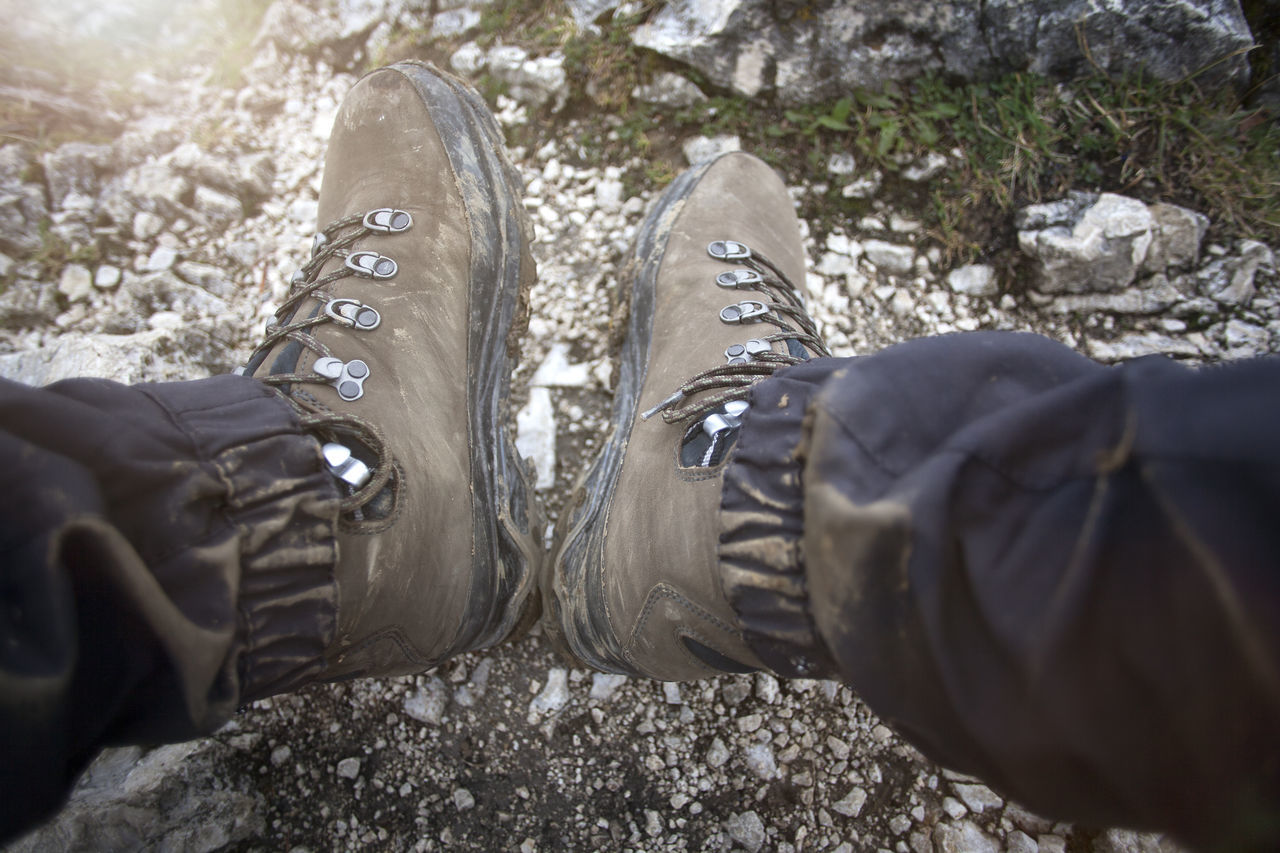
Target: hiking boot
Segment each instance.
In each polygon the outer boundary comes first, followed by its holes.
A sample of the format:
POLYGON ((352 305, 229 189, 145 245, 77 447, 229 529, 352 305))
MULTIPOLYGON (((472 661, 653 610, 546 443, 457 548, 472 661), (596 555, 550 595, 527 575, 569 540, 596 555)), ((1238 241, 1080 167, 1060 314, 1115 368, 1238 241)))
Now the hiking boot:
POLYGON ((503 153, 500 133, 482 100, 464 83, 427 65, 405 62, 367 74, 352 88, 337 115, 326 158, 318 211, 322 229, 260 346, 240 372, 276 387, 301 415, 303 426, 321 439, 323 456, 344 494, 338 532, 337 631, 325 654, 324 678, 416 673, 460 652, 496 644, 536 617, 531 593, 540 551, 540 524, 522 463, 507 430, 508 379, 527 318, 526 293, 534 277, 517 177, 503 153))
POLYGON ((722 590, 717 557, 718 522, 722 477, 749 409, 746 399, 752 386, 781 367, 828 354, 794 284, 803 281, 805 267, 798 220, 783 182, 766 164, 748 154, 733 153, 685 172, 662 195, 639 232, 631 269, 629 320, 619 362, 612 435, 585 476, 558 530, 556 551, 543 582, 545 626, 555 645, 580 661, 599 669, 674 681, 760 669, 760 661, 744 641, 740 625, 722 590))

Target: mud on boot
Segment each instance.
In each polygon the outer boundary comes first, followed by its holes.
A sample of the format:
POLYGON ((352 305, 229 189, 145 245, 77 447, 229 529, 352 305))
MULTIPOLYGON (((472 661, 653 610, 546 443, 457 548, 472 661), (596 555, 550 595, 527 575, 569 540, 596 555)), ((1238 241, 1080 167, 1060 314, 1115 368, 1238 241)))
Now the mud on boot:
POLYGON ((544 624, 554 644, 574 658, 591 667, 674 681, 761 668, 760 660, 745 643, 737 619, 722 590, 717 552, 722 478, 749 407, 750 388, 782 367, 828 354, 795 284, 804 282, 804 259, 798 222, 784 184, 768 166, 748 154, 734 153, 684 172, 664 193, 640 230, 631 267, 629 323, 620 355, 612 434, 583 479, 557 531, 557 546, 543 578, 544 624))
POLYGON ((337 115, 325 162, 316 236, 310 260, 294 275, 288 296, 242 373, 275 386, 297 410, 345 493, 339 525, 336 632, 325 656, 324 679, 419 672, 452 655, 498 643, 535 618, 537 597, 531 595, 541 553, 540 519, 524 467, 507 430, 508 379, 527 316, 525 297, 535 275, 517 177, 503 152, 501 135, 484 103, 466 84, 425 64, 406 62, 369 73, 354 86, 337 115))

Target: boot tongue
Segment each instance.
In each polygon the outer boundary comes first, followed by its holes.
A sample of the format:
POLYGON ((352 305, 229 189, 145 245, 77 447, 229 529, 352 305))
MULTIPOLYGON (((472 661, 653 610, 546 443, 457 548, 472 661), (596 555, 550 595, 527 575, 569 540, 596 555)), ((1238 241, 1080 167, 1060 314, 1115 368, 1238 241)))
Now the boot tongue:
MULTIPOLYGON (((298 362, 304 347, 298 341, 285 340, 268 350, 262 350, 249 359, 245 366, 241 369, 242 375, 254 376, 264 363, 270 362, 265 375, 296 373, 298 362)), ((322 306, 315 304, 304 317, 311 318, 318 314, 322 306)), ((292 321, 297 312, 296 311, 279 321, 287 323, 292 321)), ((288 394, 291 386, 285 384, 281 389, 288 394)))
POLYGON ((811 356, 807 349, 797 340, 793 338, 788 338, 786 342, 789 354, 794 357, 803 360, 809 360, 811 356))

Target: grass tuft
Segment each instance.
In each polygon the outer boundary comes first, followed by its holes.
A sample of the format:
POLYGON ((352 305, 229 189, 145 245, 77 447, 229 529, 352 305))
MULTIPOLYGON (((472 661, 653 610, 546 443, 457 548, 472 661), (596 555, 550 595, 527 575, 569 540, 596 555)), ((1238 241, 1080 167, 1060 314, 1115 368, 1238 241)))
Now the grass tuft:
POLYGON ((1169 201, 1205 211, 1226 234, 1280 242, 1280 123, 1263 111, 1247 109, 1229 94, 1207 95, 1192 83, 1172 84, 1142 79, 1118 80, 1096 77, 1063 86, 1022 72, 984 83, 956 85, 929 75, 908 86, 887 86, 880 92, 858 90, 827 104, 785 110, 729 96, 669 114, 634 104, 612 134, 629 155, 662 149, 660 136, 738 134, 746 147, 784 171, 792 183, 829 183, 822 208, 847 219, 864 213, 868 202, 842 197, 842 186, 874 169, 886 176, 880 196, 917 210, 953 261, 981 256, 997 225, 1012 208, 1081 189, 1124 193, 1152 201, 1169 201), (902 179, 904 169, 932 152, 949 158, 944 172, 923 186, 902 179), (837 151, 853 154, 859 170, 849 177, 827 175, 826 162, 837 151))
MULTIPOLYGON (((792 184, 827 185, 826 193, 810 200, 805 214, 822 228, 866 214, 871 202, 842 195, 843 186, 875 169, 884 174, 884 185, 878 195, 920 216, 952 262, 974 260, 1007 243, 1011 209, 1080 189, 1125 193, 1145 200, 1182 204, 1209 214, 1219 237, 1249 236, 1280 244, 1280 117, 1245 107, 1235 92, 1204 92, 1193 79, 1172 84, 1142 77, 1115 79, 1101 75, 1056 85, 1032 73, 1015 73, 982 83, 958 83, 933 73, 906 84, 886 83, 881 90, 855 89, 828 103, 789 108, 713 90, 696 73, 633 45, 630 34, 655 11, 656 3, 641 4, 630 15, 604 24, 598 36, 576 32, 561 0, 530 4, 500 0, 486 11, 486 38, 524 45, 532 51, 563 49, 573 91, 568 114, 589 123, 576 146, 580 158, 595 165, 643 160, 627 183, 666 182, 683 167, 678 143, 692 134, 736 134, 748 148, 785 173, 792 184), (633 87, 663 69, 681 70, 713 96, 705 103, 685 109, 663 110, 631 101, 633 87), (947 156, 945 172, 923 185, 904 180, 903 170, 930 153, 947 156), (825 165, 836 152, 852 153, 859 169, 851 176, 830 176, 825 165)), ((550 117, 518 132, 533 135, 554 133, 550 117)))
MULTIPOLYGON (((556 116, 545 110, 526 126, 510 129, 514 144, 539 145, 573 118, 585 127, 572 147, 578 160, 597 165, 631 163, 623 179, 631 189, 668 182, 683 166, 679 143, 693 134, 736 134, 748 148, 783 172, 791 183, 826 189, 807 196, 805 214, 821 231, 867 214, 873 202, 844 196, 844 187, 874 170, 884 175, 878 197, 921 219, 952 262, 973 260, 1010 245, 1011 209, 1078 189, 1126 193, 1150 201, 1168 201, 1198 209, 1212 217, 1216 240, 1245 235, 1280 244, 1280 117, 1243 104, 1235 93, 1202 91, 1194 79, 1171 84, 1145 78, 1113 79, 1101 75, 1059 85, 1032 74, 1016 73, 982 83, 959 83, 936 74, 877 90, 853 89, 826 103, 786 109, 765 99, 749 100, 712 87, 694 71, 634 45, 631 34, 661 5, 654 0, 633 4, 589 34, 578 30, 563 0, 495 0, 483 10, 476 39, 481 45, 516 44, 536 55, 562 50, 572 92, 567 109, 556 116), (634 102, 632 90, 661 70, 680 70, 712 96, 704 103, 675 111, 634 102), (902 173, 929 154, 946 156, 945 171, 925 184, 909 182, 902 173), (826 165, 835 153, 853 154, 858 169, 850 176, 830 175, 826 165)), ((216 25, 226 32, 216 78, 231 84, 249 49, 268 0, 218 0, 216 25)), ((413 55, 444 62, 462 39, 441 42, 422 28, 392 34, 387 56, 413 55)), ((12 104, 3 131, 18 139, 35 123, 12 104)), ((499 82, 488 76, 476 82, 491 101, 504 90, 499 82)), ((1256 69, 1275 74, 1263 52, 1251 57, 1256 69)), ((60 67, 52 70, 67 79, 80 71, 60 67)))

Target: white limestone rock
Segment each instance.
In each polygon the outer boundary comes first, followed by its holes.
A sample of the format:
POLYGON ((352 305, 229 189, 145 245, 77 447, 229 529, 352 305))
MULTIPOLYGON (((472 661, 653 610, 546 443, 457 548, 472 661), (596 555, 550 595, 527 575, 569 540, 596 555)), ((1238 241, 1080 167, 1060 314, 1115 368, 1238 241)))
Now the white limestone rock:
POLYGON ((195 188, 194 209, 206 222, 215 227, 224 227, 232 223, 240 221, 244 215, 243 207, 238 197, 204 186, 199 186, 195 188))
POLYGON ((673 72, 660 72, 650 82, 636 86, 631 93, 633 98, 641 102, 670 109, 678 109, 692 106, 706 101, 707 97, 693 82, 682 76, 673 72))
POLYGON ((891 243, 885 241, 873 239, 862 241, 865 258, 878 269, 893 274, 907 274, 911 272, 914 266, 915 252, 912 247, 891 243))
POLYGON ((523 48, 512 45, 496 45, 487 53, 487 68, 492 76, 506 84, 511 98, 535 110, 550 103, 554 112, 564 107, 568 94, 568 80, 564 65, 564 55, 557 51, 546 56, 532 57, 523 48))
POLYGON ((58 289, 71 303, 86 299, 93 290, 93 278, 91 272, 84 266, 77 264, 68 264, 63 270, 59 279, 58 289))
POLYGON ((475 41, 462 44, 451 56, 449 62, 451 68, 460 75, 467 77, 475 77, 487 67, 488 60, 484 51, 475 41))
POLYGON ((1195 211, 1167 203, 1156 203, 1149 206, 1155 228, 1155 236, 1145 262, 1145 269, 1154 272, 1164 272, 1171 268, 1191 267, 1198 262, 1202 242, 1209 225, 1208 217, 1195 211))
POLYGON ((428 725, 438 726, 443 723, 448 702, 448 690, 443 681, 434 675, 427 679, 425 685, 405 698, 403 705, 405 713, 412 718, 428 725))
POLYGON ((690 165, 694 165, 717 158, 723 154, 742 150, 741 141, 737 135, 721 135, 712 137, 698 136, 692 137, 683 143, 682 148, 685 158, 690 165))
POLYGON ((862 787, 853 787, 844 798, 832 804, 832 809, 846 817, 855 818, 859 816, 868 798, 867 792, 862 787))
POLYGON ((1025 69, 1066 80, 1100 67, 1106 72, 1124 72, 1140 66, 1159 79, 1179 80, 1199 71, 1206 84, 1243 83, 1249 76, 1242 50, 1252 44, 1252 35, 1238 4, 1212 0, 1194 0, 1172 5, 1151 0, 1121 0, 1103 5, 1082 0, 1032 0, 994 3, 977 0, 943 0, 926 4, 904 0, 855 5, 833 0, 807 4, 802 16, 793 7, 764 0, 675 0, 664 5, 632 34, 635 44, 694 67, 715 85, 750 98, 772 91, 785 105, 831 101, 858 87, 879 88, 887 81, 912 81, 929 70, 974 79, 1025 69))
POLYGON ((953 292, 972 296, 987 297, 992 297, 998 294, 999 287, 994 268, 984 264, 972 264, 953 269, 948 275, 947 280, 949 286, 953 292))
POLYGON ((1088 205, 1081 205, 1082 196, 1073 197, 1068 204, 1034 205, 1021 212, 1018 238, 1020 249, 1037 263, 1036 288, 1045 293, 1075 293, 1120 290, 1133 282, 1144 263, 1153 240, 1154 219, 1146 205, 1135 199, 1104 192, 1088 205), (1045 226, 1037 229, 1033 225, 1043 221, 1045 226))
POLYGON ((564 668, 555 667, 548 671, 546 683, 538 694, 531 702, 529 708, 530 716, 551 714, 560 711, 568 704, 570 697, 567 678, 568 674, 564 668))
POLYGON ((857 164, 853 155, 848 152, 836 152, 829 156, 827 163, 827 172, 833 175, 841 176, 853 174, 857 168, 857 164))
POLYGON ((481 12, 476 9, 464 7, 460 8, 445 10, 438 13, 432 18, 431 29, 433 37, 444 39, 454 38, 468 33, 476 29, 480 25, 482 18, 481 12))
POLYGON ((120 282, 122 278, 122 272, 120 268, 109 264, 105 264, 98 267, 94 274, 93 283, 96 288, 107 290, 114 289, 120 282))
POLYGON ((726 829, 731 839, 751 853, 757 853, 764 845, 766 838, 765 826, 760 817, 753 809, 739 814, 733 814, 725 822, 726 829))
POLYGON ((518 451, 524 459, 532 464, 536 473, 535 489, 544 490, 553 487, 556 477, 556 427, 554 409, 548 389, 544 387, 533 387, 530 392, 529 402, 517 413, 517 436, 515 442, 518 451))

